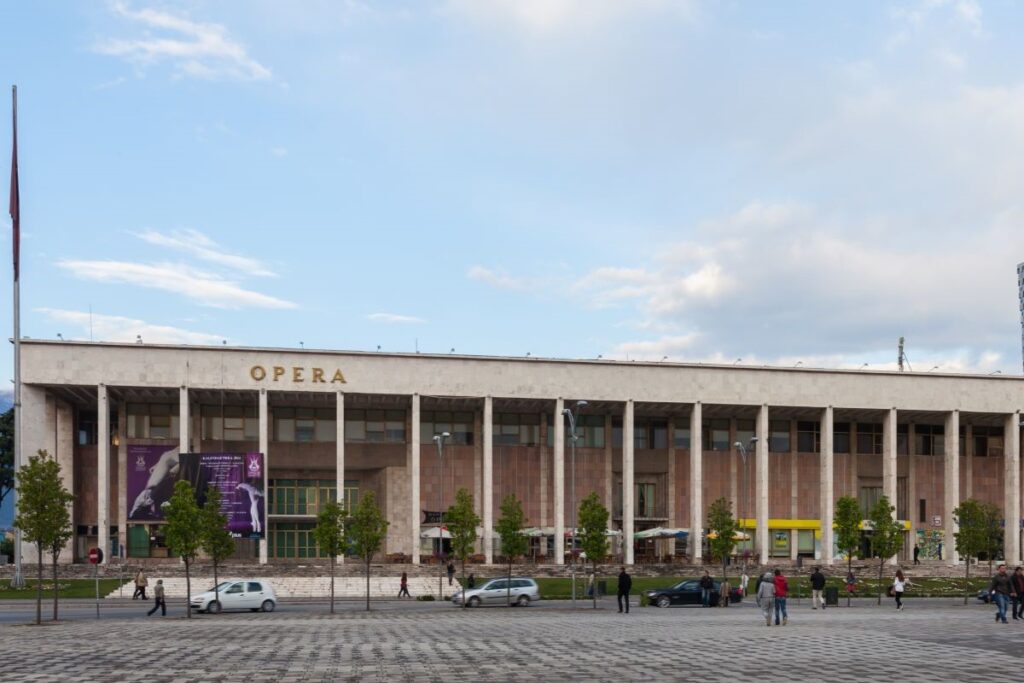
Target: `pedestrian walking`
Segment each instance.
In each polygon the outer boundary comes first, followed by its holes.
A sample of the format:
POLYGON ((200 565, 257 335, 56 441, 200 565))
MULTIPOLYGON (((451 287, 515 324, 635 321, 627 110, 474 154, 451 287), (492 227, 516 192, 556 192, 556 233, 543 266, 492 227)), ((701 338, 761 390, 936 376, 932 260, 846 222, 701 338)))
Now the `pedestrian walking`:
POLYGON ((820 566, 816 566, 814 571, 810 577, 810 582, 812 590, 812 607, 816 610, 820 604, 823 611, 827 607, 824 599, 824 590, 826 583, 826 577, 822 572, 820 566))
POLYGON ((147 600, 146 591, 148 584, 148 580, 142 569, 140 568, 137 573, 134 580, 135 588, 132 599, 140 598, 143 600, 147 600))
POLYGON ((619 613, 623 613, 623 607, 625 607, 625 613, 629 614, 629 599, 632 583, 631 577, 626 571, 625 567, 623 566, 618 577, 618 586, 617 595, 618 609, 619 613))
POLYGON ((921 565, 919 558, 920 552, 920 548, 915 544, 913 551, 913 565, 921 565))
POLYGON ((1024 568, 1018 566, 1011 578, 1011 582, 1016 595, 1011 595, 1013 611, 1012 615, 1014 620, 1024 620, 1024 568))
POLYGON ((846 584, 846 589, 849 595, 852 595, 854 591, 856 582, 856 578, 852 571, 847 574, 845 582, 846 584))
POLYGON ((747 589, 749 581, 749 577, 745 569, 740 578, 740 584, 739 588, 742 596, 747 596, 747 589))
POLYGON ((1016 598, 1017 594, 1011 582, 1011 578, 1006 572, 1006 564, 1000 564, 997 573, 992 579, 989 589, 993 599, 995 600, 997 607, 996 621, 1007 625, 1006 610, 1011 597, 1012 596, 1016 598))
POLYGON ((912 582, 904 577, 902 570, 897 570, 892 585, 892 592, 896 605, 898 611, 902 611, 904 607, 902 600, 904 592, 908 586, 912 585, 912 582))
POLYGON ((775 589, 774 576, 769 572, 765 572, 759 580, 756 595, 756 604, 760 607, 762 615, 765 620, 767 626, 771 627, 772 615, 774 607, 775 589))
POLYGON ((709 607, 710 603, 710 598, 714 585, 713 579, 710 577, 709 573, 706 569, 700 581, 700 583, 702 602, 702 607, 709 607))
POLYGON ((449 586, 453 586, 453 580, 456 570, 454 565, 450 560, 447 565, 447 570, 446 568, 449 586))
POLYGON ((408 581, 407 572, 403 572, 400 579, 400 590, 398 594, 398 598, 407 597, 412 598, 408 590, 408 581))
POLYGON ((774 600, 775 626, 780 625, 780 616, 781 618, 781 625, 788 625, 788 614, 786 608, 788 593, 788 582, 785 576, 783 576, 781 570, 777 568, 774 572, 773 582, 775 591, 774 600))
POLYGON ((155 603, 151 610, 147 613, 147 617, 153 615, 159 608, 161 611, 161 616, 166 616, 166 612, 165 591, 162 579, 158 579, 154 589, 154 593, 155 603))
POLYGON ((467 579, 467 588, 471 589, 476 587, 476 583, 475 574, 471 573, 467 579))

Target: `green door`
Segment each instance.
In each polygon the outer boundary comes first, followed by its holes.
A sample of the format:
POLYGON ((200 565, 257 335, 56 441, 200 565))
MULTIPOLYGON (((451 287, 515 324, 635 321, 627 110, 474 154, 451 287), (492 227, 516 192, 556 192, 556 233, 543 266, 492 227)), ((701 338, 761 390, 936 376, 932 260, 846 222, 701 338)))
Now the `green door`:
POLYGON ((128 527, 128 556, 133 557, 150 557, 150 537, 147 528, 143 525, 133 525, 128 527))

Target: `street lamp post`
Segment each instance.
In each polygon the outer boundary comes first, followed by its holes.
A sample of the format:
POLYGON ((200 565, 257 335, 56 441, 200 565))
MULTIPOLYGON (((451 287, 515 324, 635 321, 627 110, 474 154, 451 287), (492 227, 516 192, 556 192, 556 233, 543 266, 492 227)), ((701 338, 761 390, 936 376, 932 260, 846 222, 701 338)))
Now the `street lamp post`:
POLYGON ((577 523, 575 465, 576 444, 578 437, 576 428, 580 411, 589 404, 586 400, 576 401, 575 414, 570 408, 563 409, 563 413, 569 422, 571 441, 571 498, 572 520, 572 539, 571 553, 572 557, 571 570, 572 604, 575 609, 576 603, 576 579, 575 575, 576 561, 576 547, 577 523))
POLYGON ((436 444, 439 462, 439 489, 438 508, 439 512, 438 541, 438 553, 437 553, 439 568, 439 601, 443 601, 443 580, 445 572, 445 566, 442 561, 443 555, 444 511, 443 510, 443 484, 444 480, 443 463, 443 457, 444 441, 450 437, 450 432, 442 432, 444 433, 434 435, 433 439, 436 444))
MULTIPOLYGON (((733 446, 740 451, 743 467, 742 473, 743 477, 742 483, 743 497, 744 504, 749 503, 748 490, 747 463, 748 454, 747 449, 741 441, 736 441, 733 446)), ((756 553, 756 520, 753 538, 752 552, 756 553)), ((757 441, 757 437, 755 436, 750 438, 750 448, 753 449, 757 441)), ((744 571, 746 571, 747 565, 747 553, 744 553, 744 571)))

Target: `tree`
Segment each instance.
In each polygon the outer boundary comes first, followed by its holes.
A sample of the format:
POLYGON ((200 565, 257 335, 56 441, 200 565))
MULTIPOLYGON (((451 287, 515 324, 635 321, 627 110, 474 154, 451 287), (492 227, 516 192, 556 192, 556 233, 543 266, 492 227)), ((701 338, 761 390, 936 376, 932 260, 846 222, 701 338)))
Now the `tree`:
POLYGON ((362 495, 352 515, 347 521, 346 526, 354 552, 362 558, 364 562, 366 583, 366 610, 370 611, 370 568, 373 555, 380 549, 386 536, 389 523, 377 505, 372 491, 368 491, 362 495))
POLYGON ((521 502, 513 493, 504 498, 501 505, 501 515, 496 524, 495 528, 502 541, 502 550, 507 562, 507 593, 506 598, 507 606, 511 604, 510 597, 512 566, 515 558, 526 554, 528 550, 528 538, 521 533, 526 521, 521 502))
POLYGON ((707 525, 710 531, 710 549, 712 557, 717 557, 722 561, 723 577, 723 583, 726 579, 727 563, 736 545, 735 537, 738 530, 738 525, 732 514, 730 501, 721 496, 711 504, 707 514, 707 525))
MULTIPOLYGON (((604 560, 608 553, 608 541, 607 534, 609 514, 607 509, 601 502, 596 492, 592 492, 580 502, 577 516, 580 535, 580 546, 592 568, 592 586, 596 580, 596 572, 598 564, 604 560)), ((596 610, 596 587, 592 592, 593 606, 596 610)))
POLYGON ((884 563, 898 553, 903 544, 903 528, 894 517, 895 508, 884 494, 878 500, 868 513, 872 528, 870 540, 872 552, 879 560, 878 579, 878 604, 881 605, 883 571, 884 563))
POLYGON ((318 514, 317 523, 313 530, 313 534, 321 553, 328 554, 330 569, 330 613, 335 613, 335 574, 337 557, 343 554, 346 548, 345 523, 345 511, 342 505, 334 501, 329 501, 318 514))
POLYGON ((1004 540, 1003 515, 1001 509, 997 506, 990 503, 983 503, 982 506, 985 525, 987 531, 986 536, 987 541, 985 551, 988 559, 989 569, 989 577, 991 578, 993 571, 993 565, 995 557, 999 552, 1003 550, 1004 540))
POLYGON ((213 562, 215 602, 219 605, 219 587, 218 571, 220 562, 231 556, 235 550, 235 544, 227 527, 227 517, 221 512, 221 492, 216 486, 208 486, 206 493, 206 499, 201 510, 201 549, 213 562))
POLYGON ((956 551, 965 560, 965 591, 964 604, 967 604, 970 592, 969 579, 971 560, 991 548, 990 511, 986 510, 987 505, 973 498, 963 501, 953 511, 953 516, 958 526, 958 531, 954 534, 956 551))
POLYGON ((59 592, 58 577, 58 556, 73 533, 69 508, 75 497, 64 487, 60 474, 60 465, 44 450, 39 450, 18 472, 18 503, 14 526, 21 529, 24 541, 36 544, 38 556, 37 568, 38 572, 36 616, 36 624, 41 623, 41 611, 43 572, 43 550, 51 552, 54 586, 53 620, 57 621, 59 592))
MULTIPOLYGON (((852 574, 852 560, 854 555, 860 547, 862 514, 857 499, 850 496, 843 496, 836 501, 833 520, 834 524, 836 545, 839 551, 846 555, 848 566, 848 575, 852 574)), ((851 602, 850 593, 848 593, 847 607, 851 602)))
POLYGON ((203 513, 197 502, 193 488, 188 481, 181 480, 175 484, 172 496, 163 506, 166 523, 164 528, 167 545, 173 554, 181 558, 185 566, 186 580, 186 589, 187 617, 192 618, 191 605, 190 569, 197 556, 203 540, 203 513))
MULTIPOLYGON (((456 494, 455 503, 444 513, 451 539, 452 552, 460 561, 462 569, 462 585, 465 586, 465 567, 467 559, 474 551, 474 546, 476 538, 476 530, 481 522, 480 517, 474 512, 474 500, 472 495, 466 488, 460 488, 456 494)), ((467 602, 464 598, 463 607, 467 607, 467 602)))
POLYGON ((14 449, 13 445, 14 439, 14 409, 12 408, 0 415, 0 508, 6 496, 14 489, 14 449))

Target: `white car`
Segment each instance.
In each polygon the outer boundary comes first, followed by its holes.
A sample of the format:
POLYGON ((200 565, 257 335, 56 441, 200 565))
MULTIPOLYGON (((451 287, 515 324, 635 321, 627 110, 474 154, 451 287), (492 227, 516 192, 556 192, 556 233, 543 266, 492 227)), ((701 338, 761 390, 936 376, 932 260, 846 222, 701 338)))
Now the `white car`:
POLYGON ((269 582, 263 579, 250 579, 246 580, 237 579, 223 582, 213 589, 191 597, 190 601, 192 608, 201 612, 218 613, 225 609, 271 612, 275 609, 277 601, 273 587, 269 582))
POLYGON ((478 607, 484 605, 506 605, 509 598, 512 606, 526 607, 533 601, 540 601, 539 587, 533 579, 520 577, 515 577, 511 579, 496 579, 485 582, 481 587, 468 589, 456 592, 452 597, 453 604, 461 605, 464 598, 468 601, 468 607, 478 607))

